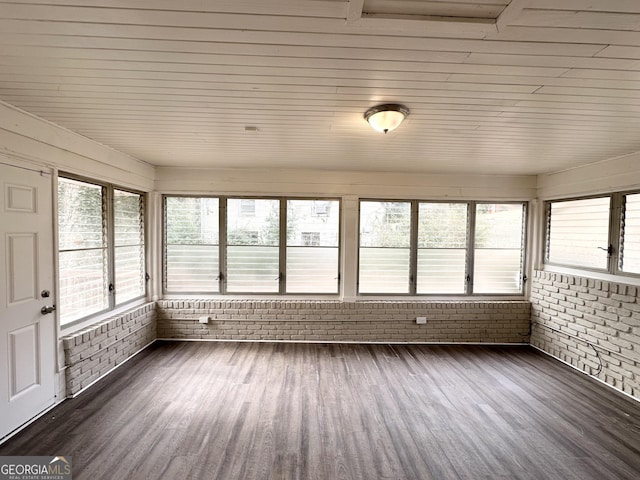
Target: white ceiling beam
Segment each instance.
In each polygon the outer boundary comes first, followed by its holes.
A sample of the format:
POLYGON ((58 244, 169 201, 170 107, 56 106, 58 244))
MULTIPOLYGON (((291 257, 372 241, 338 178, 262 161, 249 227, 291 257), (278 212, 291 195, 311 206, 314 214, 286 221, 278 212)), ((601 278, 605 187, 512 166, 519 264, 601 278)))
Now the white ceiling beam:
POLYGON ((384 30, 386 28, 402 32, 410 32, 431 37, 441 35, 445 35, 449 36, 456 35, 461 38, 483 38, 487 35, 497 33, 495 21, 491 19, 473 18, 465 18, 461 17, 454 20, 450 17, 424 16, 413 16, 378 14, 367 14, 365 13, 359 23, 360 25, 384 30))
POLYGON ((504 30, 511 22, 521 14, 522 10, 526 8, 531 4, 531 0, 512 0, 506 8, 505 8, 497 19, 496 22, 497 31, 500 32, 504 30))
POLYGON ((427 34, 432 36, 437 35, 450 34, 454 32, 461 35, 470 35, 477 38, 482 38, 485 34, 496 33, 495 23, 492 19, 472 18, 459 18, 432 16, 403 15, 364 13, 364 0, 349 0, 346 23, 351 24, 358 22, 359 26, 385 29, 390 29, 394 31, 415 32, 427 34))
POLYGON ((349 0, 349 3, 347 12, 346 23, 350 24, 355 22, 361 19, 362 17, 364 5, 364 0, 349 0))

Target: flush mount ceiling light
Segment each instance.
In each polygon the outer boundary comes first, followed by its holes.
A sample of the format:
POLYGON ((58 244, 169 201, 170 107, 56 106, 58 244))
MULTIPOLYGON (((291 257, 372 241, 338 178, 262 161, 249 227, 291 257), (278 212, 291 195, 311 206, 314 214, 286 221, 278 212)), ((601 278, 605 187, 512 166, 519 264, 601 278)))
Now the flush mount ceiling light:
POLYGON ((365 112, 364 117, 367 122, 377 131, 386 133, 393 130, 399 126, 409 113, 409 109, 403 105, 397 104, 384 104, 382 105, 374 106, 365 112))

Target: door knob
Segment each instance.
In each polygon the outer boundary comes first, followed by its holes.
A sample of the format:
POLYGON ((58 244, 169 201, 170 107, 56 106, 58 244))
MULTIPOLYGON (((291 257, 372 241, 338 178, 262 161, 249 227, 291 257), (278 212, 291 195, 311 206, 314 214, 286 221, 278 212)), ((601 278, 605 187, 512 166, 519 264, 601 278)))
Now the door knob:
POLYGON ((49 314, 56 310, 56 306, 54 305, 50 306, 43 306, 41 309, 41 313, 44 315, 49 314))

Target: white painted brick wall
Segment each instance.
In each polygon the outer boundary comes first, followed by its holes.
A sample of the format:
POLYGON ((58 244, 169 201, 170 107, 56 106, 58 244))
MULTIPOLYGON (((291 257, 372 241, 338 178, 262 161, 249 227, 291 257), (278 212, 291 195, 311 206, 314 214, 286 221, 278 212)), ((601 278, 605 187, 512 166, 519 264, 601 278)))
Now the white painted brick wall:
POLYGON ((107 373, 156 339, 156 303, 148 303, 122 315, 116 316, 62 338, 65 357, 66 375, 66 392, 68 396, 73 395, 107 373))
POLYGON ((378 301, 347 303, 337 301, 241 300, 160 300, 158 304, 158 338, 250 340, 331 341, 422 342, 460 342, 525 343, 529 342, 530 303, 523 301, 412 302, 392 301, 378 301), (416 325, 416 316, 427 316, 427 325, 416 325), (209 315, 212 319, 209 324, 199 324, 197 318, 209 315))
POLYGON ((457 302, 403 302, 399 301, 343 303, 337 301, 221 300, 163 300, 156 303, 149 303, 63 338, 66 370, 66 395, 73 395, 103 376, 157 338, 196 339, 298 341, 431 342, 452 342, 525 343, 529 342, 530 303, 524 301, 502 302, 477 301, 457 302), (198 323, 198 316, 212 316, 212 321, 207 325, 198 323), (427 316, 427 325, 416 325, 416 316, 427 316))
POLYGON ((532 307, 532 327, 531 344, 626 393, 640 400, 640 304, 637 287, 628 285, 548 272, 536 271, 533 276, 531 297, 532 307))

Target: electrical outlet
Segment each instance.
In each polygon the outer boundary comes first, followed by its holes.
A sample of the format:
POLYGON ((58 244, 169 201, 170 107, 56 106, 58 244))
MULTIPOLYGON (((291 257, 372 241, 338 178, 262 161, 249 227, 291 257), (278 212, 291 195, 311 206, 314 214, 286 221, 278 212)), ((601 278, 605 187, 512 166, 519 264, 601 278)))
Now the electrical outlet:
POLYGON ((426 324, 427 322, 427 318, 425 317, 417 317, 416 319, 416 323, 419 324, 426 324))

